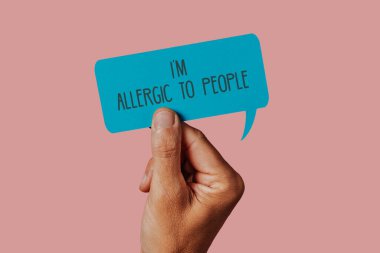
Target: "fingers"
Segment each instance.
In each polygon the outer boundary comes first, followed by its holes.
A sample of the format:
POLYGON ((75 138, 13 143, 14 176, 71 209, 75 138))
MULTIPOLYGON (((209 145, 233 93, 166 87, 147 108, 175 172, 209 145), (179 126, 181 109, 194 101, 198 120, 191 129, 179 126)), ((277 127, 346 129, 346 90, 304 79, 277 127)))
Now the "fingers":
POLYGON ((140 191, 145 192, 149 192, 150 188, 151 181, 152 177, 152 169, 153 159, 151 158, 148 162, 148 163, 145 170, 142 180, 139 187, 140 191))
MULTIPOLYGON (((227 163, 216 149, 207 139, 202 132, 182 122, 183 140, 183 150, 186 154, 187 158, 195 170, 193 183, 189 184, 197 196, 197 199, 201 202, 210 202, 209 194, 212 192, 217 192, 222 193, 223 202, 226 204, 236 204, 244 193, 244 182, 241 176, 227 163)), ((220 203, 220 199, 216 197, 216 203, 220 203)))
POLYGON ((175 112, 167 108, 161 108, 154 113, 153 118, 151 132, 152 160, 150 165, 152 172, 152 177, 150 187, 150 189, 157 187, 167 189, 171 189, 185 185, 183 177, 181 173, 181 145, 182 135, 180 119, 175 112))
POLYGON ((153 185, 166 189, 186 185, 185 180, 191 182, 193 177, 188 176, 194 174, 194 180, 198 183, 211 187, 213 186, 215 181, 219 181, 221 176, 227 178, 237 174, 233 169, 223 158, 217 150, 207 139, 202 132, 194 128, 183 122, 181 123, 177 114, 172 110, 165 108, 161 108, 155 112, 153 116, 151 137, 152 147, 152 157, 148 163, 139 189, 144 192, 149 192, 153 185))
POLYGON ((182 123, 183 139, 183 148, 186 155, 188 159, 196 170, 204 174, 229 174, 235 172, 229 164, 225 161, 221 155, 211 143, 207 139, 203 133, 197 129, 192 127, 185 123, 182 123))

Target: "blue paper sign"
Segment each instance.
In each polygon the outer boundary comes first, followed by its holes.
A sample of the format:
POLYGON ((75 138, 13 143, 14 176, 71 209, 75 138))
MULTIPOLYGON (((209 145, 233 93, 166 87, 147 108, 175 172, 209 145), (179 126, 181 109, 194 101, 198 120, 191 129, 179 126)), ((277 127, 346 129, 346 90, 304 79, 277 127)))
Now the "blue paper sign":
POLYGON ((182 120, 189 120, 242 111, 246 111, 246 121, 242 139, 248 134, 254 121, 257 109, 267 105, 269 98, 260 45, 257 35, 251 34, 239 36, 181 46, 141 53, 100 60, 96 62, 95 71, 104 119, 107 129, 113 133, 149 127, 154 111, 161 107, 167 107, 177 112, 182 120))

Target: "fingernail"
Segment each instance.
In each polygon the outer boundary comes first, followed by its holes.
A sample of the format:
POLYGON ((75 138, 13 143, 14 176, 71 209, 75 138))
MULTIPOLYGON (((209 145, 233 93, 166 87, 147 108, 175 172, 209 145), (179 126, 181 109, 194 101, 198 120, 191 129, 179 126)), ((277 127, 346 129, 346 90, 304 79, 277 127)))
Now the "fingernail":
POLYGON ((156 130, 166 128, 173 126, 175 119, 173 111, 163 110, 154 115, 154 127, 156 130))

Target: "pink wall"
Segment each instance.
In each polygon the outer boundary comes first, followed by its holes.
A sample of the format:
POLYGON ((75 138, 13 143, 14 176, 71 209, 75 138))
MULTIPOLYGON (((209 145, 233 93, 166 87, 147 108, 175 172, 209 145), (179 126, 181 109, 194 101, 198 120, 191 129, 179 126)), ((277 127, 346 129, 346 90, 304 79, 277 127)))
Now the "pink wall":
POLYGON ((137 189, 150 153, 149 129, 112 135, 107 132, 103 123, 94 73, 96 59, 255 32, 261 40, 271 100, 267 108, 259 110, 253 130, 245 141, 240 141, 244 125, 244 114, 240 113, 189 122, 203 130, 246 181, 245 195, 211 247, 210 252, 287 252, 291 253, 318 252, 380 252, 379 114, 379 68, 380 46, 378 1, 361 1, 357 4, 347 3, 352 1, 317 1, 313 5, 307 1, 235 1, 191 1, 187 4, 177 4, 181 1, 106 1, 102 4, 86 1, 64 1, 60 4, 44 1, 9 2, 0 4, 0 109, 1 115, 0 138, 0 252, 36 252, 40 253, 81 252, 138 252, 140 220, 146 196, 137 189))

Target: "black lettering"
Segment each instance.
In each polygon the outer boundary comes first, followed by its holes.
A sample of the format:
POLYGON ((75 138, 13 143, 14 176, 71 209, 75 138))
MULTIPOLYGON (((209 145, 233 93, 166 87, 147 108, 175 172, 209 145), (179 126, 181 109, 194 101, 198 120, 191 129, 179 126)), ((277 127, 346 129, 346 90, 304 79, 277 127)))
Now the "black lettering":
POLYGON ((206 77, 204 78, 202 78, 202 83, 204 94, 205 96, 206 94, 206 86, 205 88, 206 84, 210 84, 210 79, 206 77))
POLYGON ((182 75, 183 77, 183 75, 187 75, 187 72, 184 59, 181 60, 181 66, 177 60, 175 61, 176 65, 177 73, 178 77, 182 75))
POLYGON ((136 91, 136 95, 138 104, 139 107, 143 107, 143 106, 140 101, 140 96, 142 95, 141 91, 142 93, 141 89, 137 89, 136 91))
POLYGON ((167 84, 165 84, 163 88, 163 95, 166 101, 171 102, 172 100, 171 96, 169 99, 168 96, 166 89, 170 86, 167 84))
POLYGON ((146 107, 147 105, 147 97, 152 105, 153 105, 153 102, 150 96, 151 92, 152 91, 148 88, 144 88, 143 91, 145 103, 146 107))
POLYGON ((128 106, 128 102, 126 98, 126 94, 124 91, 123 95, 126 106, 126 109, 130 109, 132 108, 128 106))
POLYGON ((227 92, 225 91, 229 90, 228 86, 226 82, 226 79, 224 75, 219 75, 218 79, 218 83, 219 89, 223 92, 227 92), (222 80, 223 78, 224 88, 222 88, 221 82, 221 78, 222 80))
POLYGON ((242 70, 244 71, 241 71, 243 83, 244 88, 249 88, 248 84, 246 84, 246 80, 245 79, 247 76, 247 70, 242 70))
POLYGON ((125 107, 123 99, 120 93, 118 93, 118 110, 119 112, 121 107, 120 106, 121 104, 124 111, 125 109, 125 107))
POLYGON ((153 98, 156 104, 160 104, 162 101, 161 95, 159 93, 158 95, 156 90, 160 88, 156 86, 154 86, 152 90, 153 96, 153 98))
POLYGON ((216 90, 215 89, 216 76, 211 76, 211 80, 213 92, 215 94, 220 93, 216 90))

